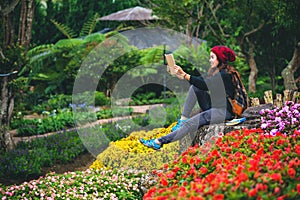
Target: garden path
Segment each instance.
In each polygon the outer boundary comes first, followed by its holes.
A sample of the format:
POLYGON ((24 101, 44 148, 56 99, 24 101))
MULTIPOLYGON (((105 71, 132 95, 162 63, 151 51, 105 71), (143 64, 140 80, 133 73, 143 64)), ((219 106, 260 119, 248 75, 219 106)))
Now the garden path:
MULTIPOLYGON (((12 137, 14 144, 16 144, 21 141, 29 141, 33 139, 43 137, 47 137, 54 134, 61 132, 61 131, 52 132, 40 135, 28 136, 20 137, 16 136, 17 132, 16 130, 11 130, 10 133, 12 136, 12 137)), ((70 130, 75 130, 79 128, 84 128, 88 126, 92 126, 101 124, 105 124, 114 122, 125 119, 131 118, 136 115, 133 115, 129 116, 124 116, 111 118, 105 119, 101 119, 82 127, 78 127, 67 129, 70 130)), ((133 113, 142 114, 146 113, 147 111, 155 107, 160 106, 161 107, 165 105, 163 104, 154 104, 150 105, 132 106, 127 106, 133 109, 133 113)))

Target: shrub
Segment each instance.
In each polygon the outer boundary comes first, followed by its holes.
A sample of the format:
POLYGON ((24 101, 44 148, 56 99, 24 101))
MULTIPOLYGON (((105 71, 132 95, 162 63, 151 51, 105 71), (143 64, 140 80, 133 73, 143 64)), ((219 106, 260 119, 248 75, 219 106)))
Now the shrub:
POLYGON ((68 110, 64 110, 63 112, 58 113, 54 113, 53 115, 38 119, 27 119, 19 118, 21 119, 16 119, 12 125, 11 128, 17 128, 17 135, 20 136, 26 136, 39 135, 51 132, 58 131, 62 130, 67 128, 74 127, 74 121, 72 112, 68 110))
POLYGON ((77 133, 73 131, 71 132, 62 132, 51 136, 40 138, 36 138, 32 141, 26 142, 19 142, 15 149, 8 152, 0 156, 0 177, 12 178, 21 177, 25 178, 34 175, 40 175, 41 173, 42 167, 47 167, 51 166, 56 163, 67 163, 72 161, 76 157, 80 154, 86 151, 77 133))
POLYGON ((169 133, 171 128, 175 124, 173 124, 167 128, 158 128, 148 132, 142 131, 132 133, 127 137, 114 142, 110 143, 108 148, 97 156, 97 160, 91 167, 97 169, 97 165, 102 166, 102 164, 107 167, 114 168, 123 168, 121 167, 129 168, 133 168, 147 170, 159 169, 166 163, 171 162, 178 153, 179 146, 177 142, 164 146, 161 151, 156 151, 148 148, 142 145, 138 140, 141 138, 145 138, 147 139, 160 137, 169 133))
POLYGON ((108 105, 110 102, 109 98, 105 96, 105 94, 103 92, 95 91, 95 106, 101 106, 108 105))
POLYGON ((228 133, 222 138, 218 138, 214 146, 191 147, 170 165, 166 165, 164 172, 157 173, 159 180, 157 186, 152 188, 145 194, 144 199, 277 199, 300 199, 300 131, 294 131, 294 134, 288 137, 278 133, 275 137, 265 134, 261 129, 249 130, 245 130, 241 131, 236 131, 228 133))

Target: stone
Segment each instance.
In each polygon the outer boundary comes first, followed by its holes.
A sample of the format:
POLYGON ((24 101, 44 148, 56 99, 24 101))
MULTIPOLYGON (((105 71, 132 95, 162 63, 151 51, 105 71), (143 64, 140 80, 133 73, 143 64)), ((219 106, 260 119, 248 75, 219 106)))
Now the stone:
POLYGON ((198 130, 194 133, 187 134, 186 136, 179 141, 179 152, 180 154, 187 150, 190 146, 194 146, 196 145, 201 146, 208 142, 212 143, 215 138, 221 137, 227 133, 235 130, 248 129, 259 128, 260 126, 261 117, 259 113, 261 109, 273 109, 275 105, 269 104, 264 104, 256 106, 250 107, 246 110, 243 112, 242 117, 246 117, 248 119, 247 120, 239 124, 231 126, 225 125, 225 123, 214 124, 206 125, 203 126, 198 130))

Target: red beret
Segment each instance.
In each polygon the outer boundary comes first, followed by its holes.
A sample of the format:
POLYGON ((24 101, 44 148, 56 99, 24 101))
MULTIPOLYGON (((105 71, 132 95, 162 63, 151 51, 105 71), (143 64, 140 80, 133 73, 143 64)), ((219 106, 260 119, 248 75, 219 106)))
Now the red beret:
POLYGON ((231 62, 235 61, 236 58, 235 55, 234 51, 228 47, 224 46, 214 46, 211 50, 211 52, 215 53, 219 61, 221 61, 223 63, 227 63, 228 61, 231 62))

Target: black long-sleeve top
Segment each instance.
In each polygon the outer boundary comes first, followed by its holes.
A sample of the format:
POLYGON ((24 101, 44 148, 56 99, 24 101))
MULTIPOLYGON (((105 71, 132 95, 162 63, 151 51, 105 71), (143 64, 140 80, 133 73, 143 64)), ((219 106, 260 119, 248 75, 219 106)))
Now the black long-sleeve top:
POLYGON ((226 108, 231 114, 231 106, 228 100, 227 96, 231 97, 233 100, 235 89, 235 85, 232 80, 232 74, 228 73, 225 69, 222 69, 221 71, 214 75, 210 77, 206 75, 202 76, 190 76, 190 84, 191 84, 202 90, 207 91, 209 92, 211 99, 212 107, 217 108, 226 108))

